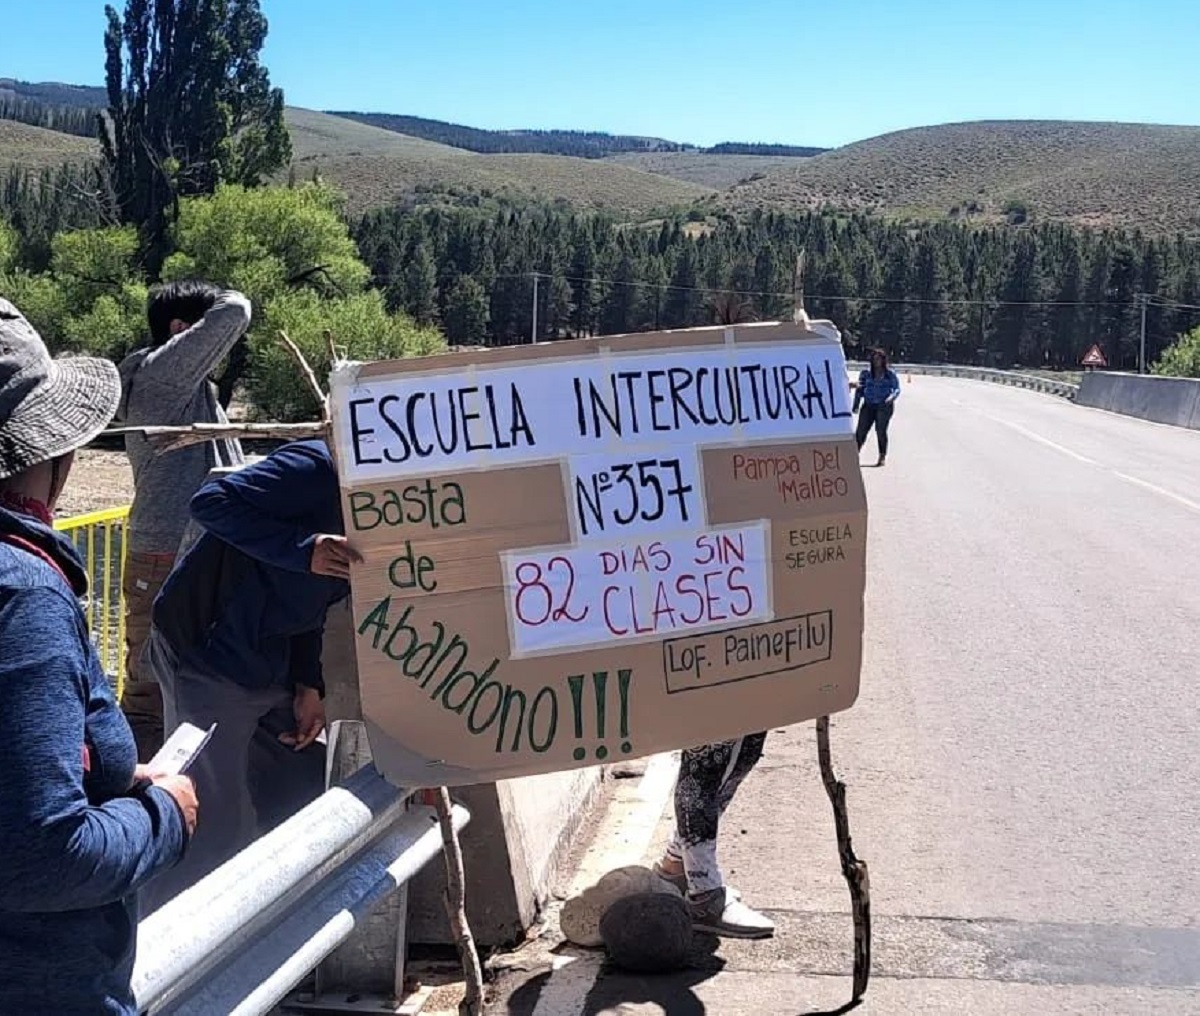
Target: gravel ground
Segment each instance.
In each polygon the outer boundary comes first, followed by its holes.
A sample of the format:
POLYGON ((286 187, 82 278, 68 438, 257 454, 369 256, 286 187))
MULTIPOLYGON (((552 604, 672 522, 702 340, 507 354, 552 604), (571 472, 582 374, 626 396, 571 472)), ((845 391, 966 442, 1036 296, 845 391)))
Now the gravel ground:
POLYGON ((131 502, 133 494, 132 474, 124 451, 104 451, 87 449, 79 452, 56 512, 60 518, 126 505, 131 502))

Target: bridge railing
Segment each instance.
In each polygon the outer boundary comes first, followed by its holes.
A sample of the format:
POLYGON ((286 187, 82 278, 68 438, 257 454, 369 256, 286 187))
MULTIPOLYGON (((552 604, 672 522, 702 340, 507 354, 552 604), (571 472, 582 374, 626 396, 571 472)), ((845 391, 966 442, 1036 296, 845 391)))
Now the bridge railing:
MULTIPOLYGON (((962 378, 1017 387, 1053 395, 1074 401, 1079 391, 1079 385, 1039 375, 1026 374, 1021 372, 980 367, 953 365, 896 363, 891 365, 893 370, 901 375, 910 374, 962 378)), ((855 373, 867 367, 865 362, 848 360, 847 367, 855 373)))
POLYGON ((119 697, 123 688, 125 673, 125 615, 122 589, 129 513, 131 507, 127 505, 56 520, 55 528, 69 536, 84 562, 89 580, 89 590, 86 608, 88 627, 105 672, 114 683, 119 697))
MULTIPOLYGON (((366 766, 141 922, 133 981, 134 997, 143 1016, 182 1016, 199 1013, 266 1016, 338 948, 360 930, 372 912, 442 852, 442 833, 433 809, 413 802, 408 791, 389 785, 372 766, 366 766)), ((459 830, 471 820, 468 812, 456 804, 451 815, 459 830)), ((343 1001, 354 1002, 354 991, 343 1001)))

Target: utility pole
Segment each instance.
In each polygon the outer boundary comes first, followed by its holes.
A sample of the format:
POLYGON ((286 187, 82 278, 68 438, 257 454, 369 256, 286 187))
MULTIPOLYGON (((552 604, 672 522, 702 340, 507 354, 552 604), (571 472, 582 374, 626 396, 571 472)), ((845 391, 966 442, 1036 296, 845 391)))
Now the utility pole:
POLYGON ((798 323, 804 322, 806 318, 804 306, 804 276, 806 252, 803 248, 797 255, 793 279, 793 322, 798 323))
POLYGON ((1141 304, 1140 327, 1139 360, 1139 374, 1146 374, 1146 331, 1147 311, 1149 299, 1149 294, 1142 293, 1138 294, 1141 304))
POLYGON ((536 270, 533 274, 533 293, 531 337, 530 342, 537 343, 538 327, 538 303, 540 274, 536 270))

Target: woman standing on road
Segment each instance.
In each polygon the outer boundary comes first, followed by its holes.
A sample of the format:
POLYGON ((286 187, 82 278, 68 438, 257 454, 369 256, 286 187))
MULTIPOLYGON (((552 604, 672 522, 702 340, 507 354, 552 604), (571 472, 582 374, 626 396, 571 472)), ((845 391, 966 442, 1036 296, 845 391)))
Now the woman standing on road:
POLYGON ((0 297, 0 703, 0 1013, 87 1016, 137 1016, 131 985, 138 917, 135 892, 155 874, 179 861, 196 820, 197 802, 187 776, 151 777, 137 766, 134 739, 91 644, 79 600, 87 591, 87 572, 72 543, 53 528, 52 513, 70 471, 75 450, 90 442, 110 422, 121 388, 114 365, 90 357, 53 361, 39 335, 12 304, 0 297))
POLYGON ((890 368, 887 353, 879 348, 870 351, 869 367, 860 373, 854 396, 853 411, 859 414, 856 435, 857 446, 861 450, 872 427, 875 429, 878 447, 878 457, 877 466, 884 467, 888 451, 888 429, 894 409, 894 404, 900 393, 899 377, 890 368))

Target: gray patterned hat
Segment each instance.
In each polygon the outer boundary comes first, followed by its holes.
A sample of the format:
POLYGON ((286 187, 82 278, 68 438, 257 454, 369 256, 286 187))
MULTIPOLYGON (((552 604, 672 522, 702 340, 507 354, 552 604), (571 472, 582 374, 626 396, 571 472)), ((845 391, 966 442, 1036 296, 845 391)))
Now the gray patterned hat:
POLYGON ((107 360, 84 357, 53 359, 37 331, 11 303, 0 297, 0 479, 11 477, 39 464, 50 461, 89 443, 106 427, 116 411, 120 395, 120 380, 116 367, 107 360))

